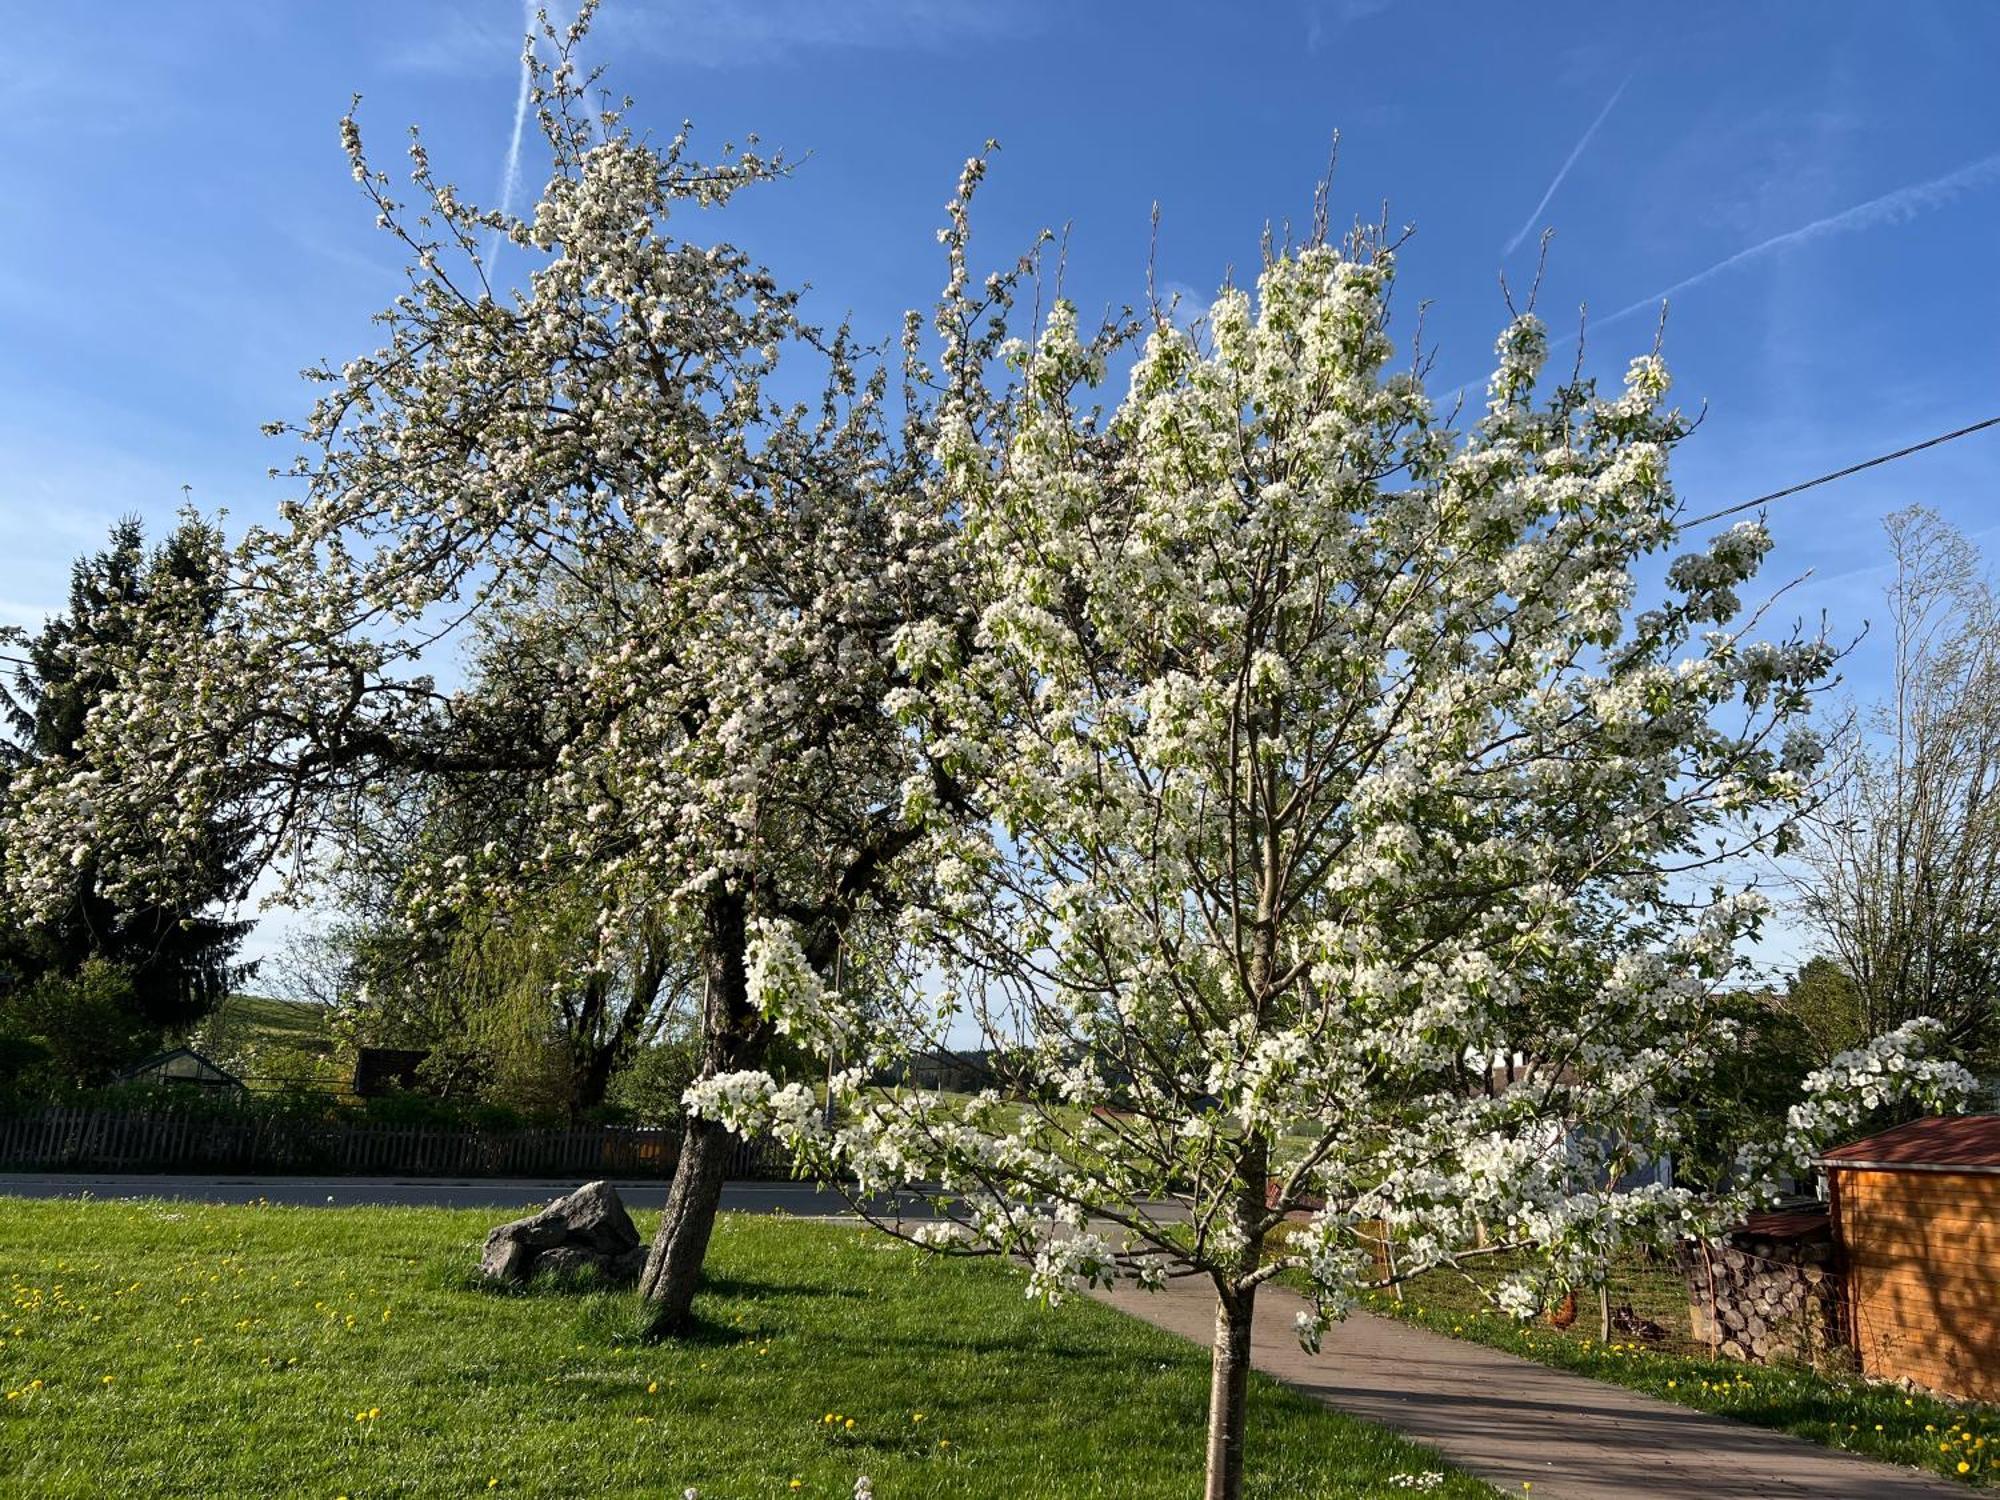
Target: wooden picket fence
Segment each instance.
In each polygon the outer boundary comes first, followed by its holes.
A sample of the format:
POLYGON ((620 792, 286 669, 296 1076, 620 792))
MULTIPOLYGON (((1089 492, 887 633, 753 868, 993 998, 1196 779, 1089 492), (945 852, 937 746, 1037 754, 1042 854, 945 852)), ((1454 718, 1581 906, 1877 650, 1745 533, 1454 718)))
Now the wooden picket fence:
MULTIPOLYGON (((118 1111, 95 1108, 53 1106, 0 1118, 0 1171, 199 1172, 388 1176, 619 1177, 666 1178, 677 1162, 681 1132, 676 1128, 593 1126, 562 1129, 482 1129, 460 1126, 411 1126, 245 1114, 236 1116, 176 1111, 118 1111)), ((788 1175, 788 1158, 776 1142, 739 1140, 727 1175, 742 1178, 781 1178, 788 1175)))

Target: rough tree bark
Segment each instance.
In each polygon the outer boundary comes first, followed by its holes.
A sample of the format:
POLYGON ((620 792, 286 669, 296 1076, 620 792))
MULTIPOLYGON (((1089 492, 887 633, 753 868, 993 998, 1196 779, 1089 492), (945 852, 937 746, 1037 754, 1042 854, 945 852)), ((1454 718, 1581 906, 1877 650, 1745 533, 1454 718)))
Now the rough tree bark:
MULTIPOLYGON (((655 1338, 675 1336, 687 1331, 735 1137, 716 1121, 690 1117, 661 1220, 640 1283, 641 1294, 651 1306, 647 1332, 655 1338)), ((769 1042, 768 1027, 750 1005, 747 987, 746 947, 748 934, 746 904, 741 892, 720 891, 710 900, 703 937, 706 986, 703 1076, 758 1065, 769 1042)))

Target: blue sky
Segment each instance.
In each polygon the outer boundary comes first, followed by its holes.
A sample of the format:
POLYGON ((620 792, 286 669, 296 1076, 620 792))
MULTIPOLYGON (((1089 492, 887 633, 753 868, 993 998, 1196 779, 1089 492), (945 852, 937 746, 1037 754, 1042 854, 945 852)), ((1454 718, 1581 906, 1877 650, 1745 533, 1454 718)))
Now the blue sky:
MULTIPOLYGON (((1709 413, 1677 464, 1682 491, 1704 511, 2000 411, 2000 93, 1991 86, 2000 7, 1965 3, 1491 7, 1396 0, 1292 0, 1224 5, 947 0, 609 0, 588 54, 662 134, 687 116, 710 146, 751 132, 806 159, 792 181, 750 194, 713 226, 814 287, 813 311, 886 332, 904 306, 927 303, 941 275, 933 233, 961 161, 991 135, 1003 143, 977 218, 983 248, 997 260, 1046 224, 1071 226, 1066 288, 1087 310, 1143 296, 1151 205, 1160 204, 1159 279, 1206 296, 1232 268, 1252 270, 1265 221, 1305 221, 1334 130, 1342 132, 1334 211, 1415 225, 1400 264, 1401 331, 1426 299, 1438 390, 1480 377, 1504 314, 1495 275, 1529 279, 1542 226, 1556 229, 1540 306, 1560 333, 1592 309, 1587 366, 1609 376, 1651 341, 1659 295, 1674 289, 1665 345, 1681 398, 1709 413)), ((11 231, 0 254, 0 623, 32 624, 61 597, 68 560, 127 512, 164 524, 188 486, 197 505, 262 517, 281 493, 263 473, 286 456, 257 426, 305 410, 300 367, 373 347, 368 317, 396 291, 396 259, 344 169, 334 125, 356 91, 364 130, 386 164, 420 121, 441 170, 474 199, 498 197, 514 114, 522 17, 518 0, 274 0, 36 6, 5 0, 13 63, 0 103, 0 174, 11 231)), ((1880 610, 1881 515, 1920 500, 1974 534, 2000 524, 2000 430, 1775 506, 1773 579, 1813 572, 1793 602, 1853 629, 1880 610)), ((1879 654, 1864 646, 1849 673, 1863 695, 1879 680, 1879 654)))

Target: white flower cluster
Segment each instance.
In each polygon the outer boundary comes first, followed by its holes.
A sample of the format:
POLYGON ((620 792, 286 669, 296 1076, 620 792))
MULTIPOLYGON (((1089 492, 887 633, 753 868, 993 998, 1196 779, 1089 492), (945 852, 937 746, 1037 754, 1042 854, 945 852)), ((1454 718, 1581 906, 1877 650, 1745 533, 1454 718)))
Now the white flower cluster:
POLYGON ((1978 1094, 1978 1078, 1954 1061, 1927 1055, 1942 1039, 1942 1026, 1928 1017, 1918 1017, 1868 1041, 1862 1047, 1838 1053, 1828 1064, 1805 1077, 1802 1100, 1789 1109, 1784 1137, 1776 1152, 1750 1147, 1741 1166, 1752 1180, 1767 1178, 1775 1169, 1804 1173, 1815 1155, 1852 1134, 1868 1116, 1887 1107, 1914 1105, 1929 1113, 1962 1112, 1978 1094))
POLYGON ((798 1083, 777 1084, 769 1073, 758 1070, 741 1070, 699 1078, 684 1091, 682 1103, 692 1116, 718 1121, 733 1133, 748 1139, 772 1133, 794 1142, 823 1130, 823 1119, 813 1091, 798 1083))

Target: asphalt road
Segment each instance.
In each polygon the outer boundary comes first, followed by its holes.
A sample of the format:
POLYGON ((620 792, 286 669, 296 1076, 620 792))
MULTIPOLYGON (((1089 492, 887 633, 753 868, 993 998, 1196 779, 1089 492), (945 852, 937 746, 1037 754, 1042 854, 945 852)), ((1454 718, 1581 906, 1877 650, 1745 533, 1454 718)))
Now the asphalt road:
MULTIPOLYGON (((454 1179, 54 1174, 0 1173, 0 1197, 139 1199, 161 1199, 221 1203, 265 1202, 299 1206, 433 1206, 496 1209, 538 1207, 580 1185, 577 1181, 529 1179, 454 1179)), ((744 1181, 724 1185, 724 1209, 817 1218, 852 1218, 854 1210, 838 1193, 806 1183, 744 1181)), ((614 1183, 622 1198, 636 1209, 656 1209, 663 1203, 668 1184, 659 1180, 619 1180, 614 1183)), ((904 1204, 905 1218, 926 1219, 932 1216, 919 1200, 904 1204)))

